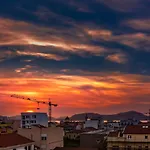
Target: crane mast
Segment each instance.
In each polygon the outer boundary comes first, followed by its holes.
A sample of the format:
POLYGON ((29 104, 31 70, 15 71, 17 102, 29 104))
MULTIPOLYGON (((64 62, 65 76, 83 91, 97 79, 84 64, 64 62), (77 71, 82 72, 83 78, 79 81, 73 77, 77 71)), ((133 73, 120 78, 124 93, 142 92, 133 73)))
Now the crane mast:
POLYGON ((50 100, 49 98, 49 102, 41 101, 35 99, 29 98, 19 95, 14 94, 10 96, 12 97, 22 99, 34 102, 36 102, 38 105, 37 109, 39 110, 40 108, 39 109, 39 104, 44 104, 48 105, 48 109, 49 119, 50 124, 51 124, 52 116, 52 106, 57 107, 58 105, 57 104, 53 104, 50 100))

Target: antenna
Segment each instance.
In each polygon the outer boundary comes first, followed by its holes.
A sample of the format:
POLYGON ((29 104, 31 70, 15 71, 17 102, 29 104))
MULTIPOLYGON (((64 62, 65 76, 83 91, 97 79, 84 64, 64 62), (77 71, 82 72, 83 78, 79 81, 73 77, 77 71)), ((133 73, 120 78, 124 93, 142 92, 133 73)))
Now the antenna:
POLYGON ((148 116, 148 120, 150 123, 150 108, 149 111, 146 113, 144 113, 148 116))

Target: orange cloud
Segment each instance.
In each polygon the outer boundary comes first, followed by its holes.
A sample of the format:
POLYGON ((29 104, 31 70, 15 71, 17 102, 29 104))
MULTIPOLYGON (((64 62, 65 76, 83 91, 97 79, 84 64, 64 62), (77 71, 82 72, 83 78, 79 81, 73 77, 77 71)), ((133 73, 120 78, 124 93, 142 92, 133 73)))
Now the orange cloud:
POLYGON ((63 57, 55 54, 49 54, 36 52, 32 52, 26 51, 28 52, 24 51, 23 52, 21 51, 17 51, 16 54, 17 52, 18 56, 23 56, 21 55, 28 56, 33 56, 38 57, 42 57, 46 59, 52 59, 60 61, 61 60, 67 59, 67 57, 63 57))
MULTIPOLYGON (((35 98, 41 100, 48 101, 49 98, 51 98, 53 102, 58 103, 60 111, 66 108, 75 110, 79 109, 87 110, 87 109, 91 110, 95 110, 99 108, 104 111, 104 109, 118 105, 120 105, 120 107, 125 104, 130 105, 131 101, 133 104, 135 103, 138 105, 140 101, 138 103, 137 98, 145 95, 150 94, 149 88, 150 84, 150 77, 146 76, 142 76, 126 74, 126 75, 121 74, 117 73, 108 73, 102 74, 98 73, 100 74, 96 76, 91 75, 87 76, 82 76, 58 75, 56 74, 47 76, 46 78, 37 77, 19 78, 0 78, 1 81, 0 86, 0 93, 5 96, 1 96, 1 103, 6 104, 0 109, 5 109, 5 107, 10 107, 9 102, 12 103, 14 102, 14 108, 10 108, 13 109, 18 109, 17 113, 24 110, 30 109, 35 110, 37 106, 36 104, 28 102, 24 100, 17 99, 17 100, 10 98, 10 94, 15 94, 23 95, 27 97, 35 98), (29 103, 29 108, 27 107, 29 103), (17 108, 16 107, 16 102, 17 104, 17 108), (4 100, 7 99, 7 101, 4 100)), ((47 111, 47 106, 41 106, 42 110, 47 111)), ((150 99, 144 98, 143 105, 150 99)), ((132 105, 132 106, 134 110, 134 105, 132 105)))
MULTIPOLYGON (((126 34, 122 34, 116 35, 112 33, 112 32, 108 30, 103 30, 99 29, 97 30, 86 30, 86 31, 89 35, 93 35, 92 36, 95 40, 102 41, 102 40, 116 42, 129 46, 134 48, 144 50, 142 49, 149 51, 149 48, 150 36, 147 34, 139 32, 135 33, 126 34), (143 44, 142 45, 141 47, 141 42, 142 43, 145 43, 143 44)), ((141 22, 141 29, 145 27, 146 30, 148 22, 142 23, 144 24, 143 26, 141 22)), ((140 22, 139 25, 136 26, 135 28, 139 28, 137 27, 140 26, 140 22)), ((135 22, 133 21, 134 22, 130 21, 134 24, 136 21, 135 22)), ((137 20, 137 25, 138 23, 138 22, 137 20)), ((128 22, 127 23, 128 25, 128 22)), ((130 26, 130 23, 129 24, 130 26)))
POLYGON ((105 58, 110 61, 122 64, 125 64, 128 60, 126 55, 124 54, 120 54, 122 53, 118 54, 120 53, 116 54, 109 55, 105 58))
MULTIPOLYGON (((76 32, 76 34, 74 38, 70 38, 62 35, 65 33, 59 33, 57 29, 40 26, 25 22, 21 21, 15 21, 8 19, 0 18, 0 27, 2 30, 2 34, 4 34, 4 36, 2 36, 0 41, 0 45, 28 45, 45 46, 49 46, 57 48, 59 48, 63 51, 68 51, 77 52, 75 53, 89 52, 94 55, 101 54, 99 53, 103 53, 107 50, 104 47, 100 46, 93 46, 81 31, 79 32, 77 27, 76 32), (8 38, 3 38, 6 37, 8 38)), ((38 56, 49 58, 54 57, 53 54, 49 55, 41 52, 37 52, 38 56)), ((32 52, 32 55, 34 55, 34 52, 32 52)), ((68 32, 70 31, 66 31, 64 32, 68 32)), ((68 34, 72 34, 71 32, 68 34)), ((59 60, 58 56, 57 57, 59 60)))
POLYGON ((132 19, 134 20, 129 20, 125 22, 123 22, 123 25, 125 25, 138 30, 144 30, 142 31, 150 30, 150 19, 132 19))
POLYGON ((111 36, 112 34, 112 32, 108 30, 101 29, 97 30, 89 30, 88 28, 87 33, 92 36, 96 36, 104 38, 107 38, 111 36))

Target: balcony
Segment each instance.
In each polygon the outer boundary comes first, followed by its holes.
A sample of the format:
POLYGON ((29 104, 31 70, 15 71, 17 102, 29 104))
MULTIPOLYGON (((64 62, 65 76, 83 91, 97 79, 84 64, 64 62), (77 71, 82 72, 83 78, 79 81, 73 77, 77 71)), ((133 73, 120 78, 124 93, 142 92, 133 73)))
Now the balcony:
POLYGON ((129 139, 124 137, 108 137, 107 140, 109 142, 135 142, 142 143, 146 143, 150 142, 150 139, 138 138, 133 138, 129 139))
POLYGON ((108 137, 107 140, 109 142, 125 142, 127 140, 123 137, 108 137))

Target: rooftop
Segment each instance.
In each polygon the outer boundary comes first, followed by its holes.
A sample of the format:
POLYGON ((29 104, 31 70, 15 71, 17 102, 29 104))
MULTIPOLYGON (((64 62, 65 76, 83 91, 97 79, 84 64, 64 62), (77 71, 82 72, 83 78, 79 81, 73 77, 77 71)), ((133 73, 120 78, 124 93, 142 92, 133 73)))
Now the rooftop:
POLYGON ((47 113, 41 112, 21 112, 21 114, 44 114, 45 115, 46 114, 47 116, 47 113))
POLYGON ((109 134, 110 131, 98 130, 94 130, 96 131, 92 131, 83 133, 84 134, 109 134))
POLYGON ((112 131, 114 132, 110 132, 108 136, 111 137, 118 137, 119 133, 119 131, 112 131))
POLYGON ((150 125, 134 125, 130 126, 127 126, 124 131, 123 134, 150 134, 150 125))
POLYGON ((13 146, 22 145, 27 144, 35 142, 22 136, 15 133, 11 133, 13 134, 0 134, 0 148, 10 147, 13 146))
POLYGON ((42 128, 48 128, 44 126, 39 124, 34 124, 36 125, 32 125, 33 127, 42 128))

